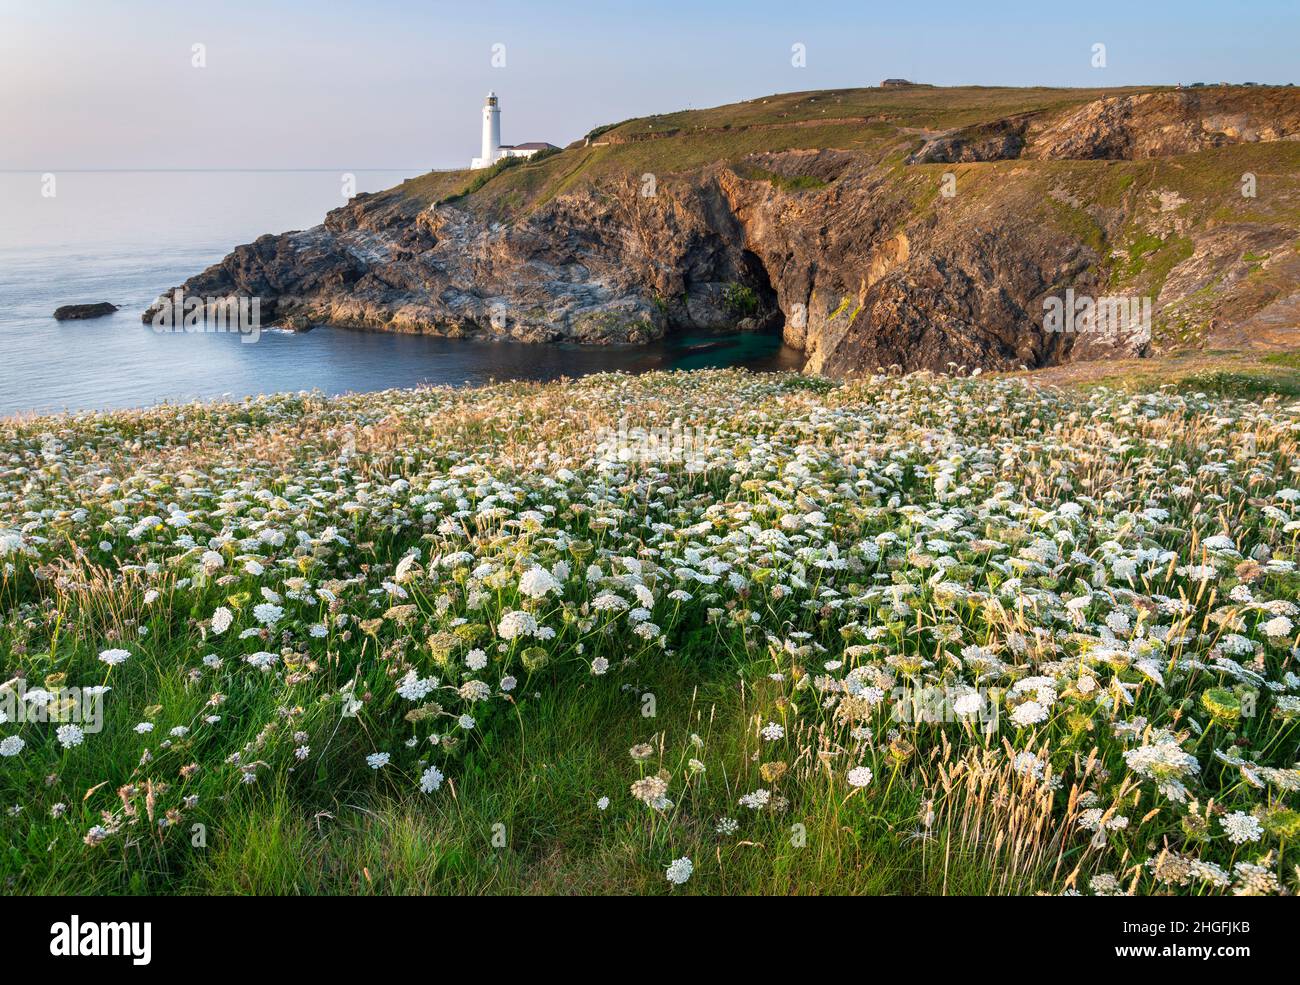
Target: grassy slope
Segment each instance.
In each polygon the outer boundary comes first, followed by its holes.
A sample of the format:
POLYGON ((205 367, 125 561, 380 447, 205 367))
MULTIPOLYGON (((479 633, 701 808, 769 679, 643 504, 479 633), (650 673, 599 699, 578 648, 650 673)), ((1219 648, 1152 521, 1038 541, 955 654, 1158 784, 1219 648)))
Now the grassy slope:
POLYGON ((1154 359, 1135 359, 1077 363, 1009 375, 1031 377, 1042 382, 1082 388, 1103 387, 1124 391, 1145 392, 1168 387, 1182 393, 1202 392, 1209 396, 1254 399, 1274 398, 1289 401, 1300 397, 1300 351, 1269 353, 1183 349, 1154 359))
MULTIPOLYGON (((638 118, 598 130, 594 146, 576 146, 537 163, 508 169, 474 196, 482 203, 510 202, 513 207, 533 207, 582 181, 624 173, 673 174, 717 162, 734 163, 753 153, 794 149, 835 148, 857 150, 882 149, 900 143, 919 144, 922 132, 965 126, 1014 114, 1069 108, 1103 96, 1152 90, 1142 89, 961 88, 855 89, 778 94, 731 105, 638 118)), ((435 172, 403 183, 394 190, 429 204, 463 187, 474 173, 467 171, 435 172)))

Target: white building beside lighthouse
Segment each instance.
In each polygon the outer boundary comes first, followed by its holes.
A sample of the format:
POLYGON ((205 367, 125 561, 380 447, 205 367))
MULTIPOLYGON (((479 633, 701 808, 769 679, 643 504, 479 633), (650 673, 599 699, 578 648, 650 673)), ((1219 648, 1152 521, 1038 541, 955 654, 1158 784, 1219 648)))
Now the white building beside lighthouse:
POLYGON ((514 145, 502 145, 501 140, 501 113, 499 100, 495 92, 489 92, 482 111, 482 133, 481 156, 473 158, 470 167, 476 169, 489 167, 505 157, 530 157, 543 149, 559 149, 547 142, 531 142, 514 145))

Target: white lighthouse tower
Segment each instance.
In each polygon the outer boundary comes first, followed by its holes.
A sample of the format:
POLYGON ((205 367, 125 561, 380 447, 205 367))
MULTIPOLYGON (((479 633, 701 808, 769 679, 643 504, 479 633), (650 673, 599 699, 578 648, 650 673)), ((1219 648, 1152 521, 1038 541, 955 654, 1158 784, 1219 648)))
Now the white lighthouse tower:
POLYGON ((482 156, 474 160, 472 167, 477 168, 490 167, 501 155, 501 125, 499 101, 495 92, 489 91, 482 112, 482 156))
POLYGON ((559 149, 546 142, 533 142, 515 145, 502 145, 501 140, 501 111, 497 95, 490 91, 487 96, 482 112, 482 156, 471 159, 471 169, 488 168, 504 157, 530 157, 541 151, 559 149))

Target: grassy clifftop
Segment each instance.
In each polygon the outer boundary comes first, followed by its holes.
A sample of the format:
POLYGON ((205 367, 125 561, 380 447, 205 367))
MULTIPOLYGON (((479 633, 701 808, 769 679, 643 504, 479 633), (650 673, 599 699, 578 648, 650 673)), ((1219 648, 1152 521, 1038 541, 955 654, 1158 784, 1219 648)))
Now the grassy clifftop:
POLYGON ((963 126, 1004 116, 1060 110, 1109 96, 1161 91, 1151 87, 1059 89, 1055 88, 953 87, 917 86, 898 88, 861 88, 780 93, 713 108, 681 111, 628 120, 597 134, 596 140, 634 139, 668 131, 688 132, 709 129, 818 124, 830 119, 883 118, 901 125, 936 129, 963 126))
MULTIPOLYGON (((712 108, 659 114, 592 128, 587 138, 540 162, 510 167, 475 193, 480 202, 524 206, 536 205, 583 182, 628 171, 670 175, 713 164, 733 164, 755 154, 797 150, 837 149, 869 153, 902 165, 908 154, 923 145, 928 137, 992 125, 1007 119, 1026 117, 1053 119, 1094 102, 1146 94, 1179 92, 1169 87, 1074 88, 915 87, 894 89, 867 88, 782 93, 712 108)), ((464 188, 474 175, 472 171, 434 172, 404 183, 393 191, 431 204, 464 188)), ((1294 90, 1250 87, 1219 87, 1181 92, 1225 94, 1247 101, 1280 100, 1294 108, 1300 101, 1294 90)))
MULTIPOLYGON (((504 171, 476 193, 480 201, 532 206, 585 181, 625 172, 671 174, 712 164, 739 162, 751 154, 798 149, 882 150, 897 144, 921 144, 925 132, 976 125, 1010 115, 1059 111, 1108 96, 1156 91, 1151 89, 937 88, 919 86, 908 89, 845 89, 776 94, 729 105, 642 117, 593 128, 587 140, 539 162, 521 164, 504 171)), ((403 183, 392 192, 430 204, 462 191, 475 176, 473 170, 432 172, 403 183)))

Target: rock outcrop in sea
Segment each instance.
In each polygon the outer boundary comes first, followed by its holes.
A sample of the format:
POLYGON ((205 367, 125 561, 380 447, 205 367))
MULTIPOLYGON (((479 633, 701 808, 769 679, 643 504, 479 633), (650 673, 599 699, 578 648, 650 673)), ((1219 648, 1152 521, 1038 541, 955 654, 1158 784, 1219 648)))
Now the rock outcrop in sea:
POLYGON ((77 320, 92 319, 109 315, 117 311, 118 307, 108 302, 100 302, 96 303, 74 304, 61 306, 53 312, 53 317, 57 320, 77 320))

